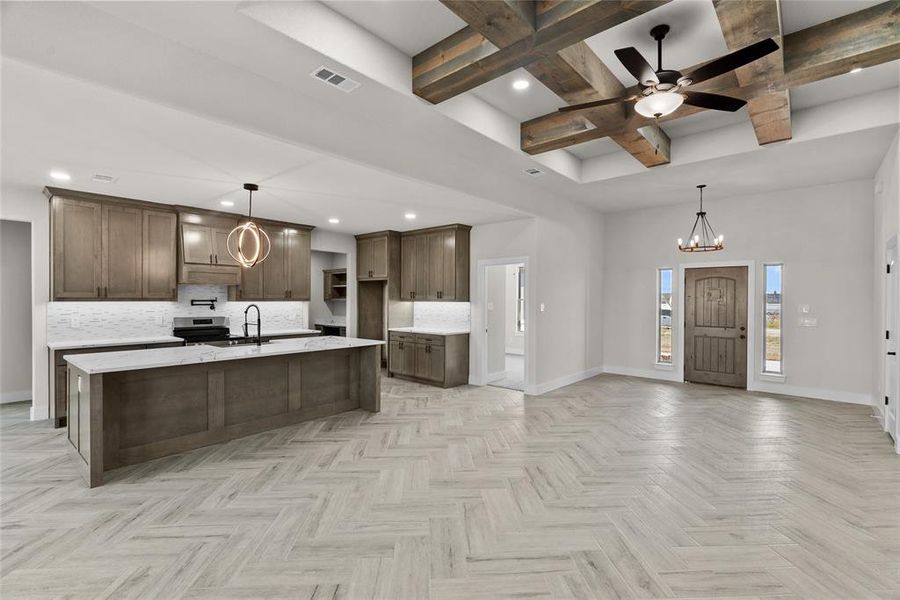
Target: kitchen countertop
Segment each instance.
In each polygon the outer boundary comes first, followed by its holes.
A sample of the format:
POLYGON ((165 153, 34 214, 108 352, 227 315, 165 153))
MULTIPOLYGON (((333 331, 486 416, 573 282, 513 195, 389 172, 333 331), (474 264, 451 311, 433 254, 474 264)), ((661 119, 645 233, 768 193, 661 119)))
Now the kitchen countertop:
POLYGON ((166 335, 160 335, 156 336, 150 336, 123 338, 119 338, 68 340, 61 340, 47 343, 48 348, 52 350, 66 350, 97 347, 105 347, 146 344, 159 343, 180 343, 184 341, 182 338, 166 335))
POLYGON ((198 345, 166 348, 72 355, 66 358, 68 363, 89 374, 96 374, 193 364, 244 359, 310 352, 383 345, 383 341, 330 336, 281 340, 274 340, 259 347, 254 344, 224 347, 216 347, 202 344, 198 345))
POLYGON ((432 335, 453 335, 468 334, 471 332, 467 329, 431 327, 398 327, 394 328, 389 328, 389 332, 397 332, 432 335))
MULTIPOLYGON (((285 329, 271 330, 263 328, 262 333, 262 337, 270 336, 312 334, 318 334, 319 330, 302 328, 290 329, 285 329)), ((249 333, 251 336, 255 336, 255 328, 249 327, 249 333)), ((237 335, 243 335, 242 330, 237 335)))

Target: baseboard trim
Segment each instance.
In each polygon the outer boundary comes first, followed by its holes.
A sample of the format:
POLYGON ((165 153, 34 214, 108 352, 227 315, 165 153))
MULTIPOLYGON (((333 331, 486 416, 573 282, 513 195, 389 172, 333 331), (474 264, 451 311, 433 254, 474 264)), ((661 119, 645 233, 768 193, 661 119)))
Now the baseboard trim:
POLYGON ((601 374, 603 371, 603 367, 595 367, 590 369, 578 372, 549 381, 531 386, 526 386, 525 394, 538 396, 549 392, 601 374))
POLYGON ((0 404, 19 402, 31 400, 32 395, 31 390, 19 390, 21 391, 4 392, 0 394, 0 404))
MULTIPOLYGON (((863 405, 873 406, 872 397, 867 394, 789 385, 764 381, 757 381, 748 383, 748 391, 752 391, 789 396, 817 399, 863 405)), ((602 368, 604 373, 621 375, 681 383, 684 381, 676 374, 668 371, 653 369, 639 369, 606 365, 602 368)))
POLYGON ((752 391, 797 397, 808 398, 862 405, 873 406, 872 396, 868 394, 797 386, 757 381, 748 385, 748 391, 752 391))
POLYGON ((499 381, 507 377, 507 371, 500 371, 493 373, 489 373, 485 379, 485 383, 488 384, 494 382, 499 381))

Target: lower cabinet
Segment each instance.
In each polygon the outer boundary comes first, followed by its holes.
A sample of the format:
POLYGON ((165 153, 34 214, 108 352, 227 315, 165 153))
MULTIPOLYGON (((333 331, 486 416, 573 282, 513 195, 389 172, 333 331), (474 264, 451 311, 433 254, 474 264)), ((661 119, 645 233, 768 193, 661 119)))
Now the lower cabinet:
POLYGON ((54 381, 53 396, 55 408, 54 427, 58 428, 66 426, 67 420, 67 409, 68 385, 66 356, 76 354, 96 353, 154 348, 177 347, 185 344, 174 342, 163 342, 161 343, 96 347, 61 350, 51 350, 51 361, 54 381))
POLYGON ((451 387, 468 383, 468 334, 448 335, 438 335, 401 332, 389 332, 389 371, 392 376, 408 378, 443 387, 451 387))

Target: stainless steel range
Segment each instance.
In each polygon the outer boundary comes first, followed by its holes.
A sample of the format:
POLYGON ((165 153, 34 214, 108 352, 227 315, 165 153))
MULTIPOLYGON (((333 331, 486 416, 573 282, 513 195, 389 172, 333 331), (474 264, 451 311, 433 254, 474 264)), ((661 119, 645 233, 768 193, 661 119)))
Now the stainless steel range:
MULTIPOLYGON (((240 345, 251 343, 256 343, 256 337, 237 335, 230 334, 229 317, 219 316, 210 317, 175 317, 173 321, 173 336, 179 337, 185 340, 186 345, 204 344, 218 346, 240 345)), ((268 343, 269 339, 263 336, 260 343, 268 343)))

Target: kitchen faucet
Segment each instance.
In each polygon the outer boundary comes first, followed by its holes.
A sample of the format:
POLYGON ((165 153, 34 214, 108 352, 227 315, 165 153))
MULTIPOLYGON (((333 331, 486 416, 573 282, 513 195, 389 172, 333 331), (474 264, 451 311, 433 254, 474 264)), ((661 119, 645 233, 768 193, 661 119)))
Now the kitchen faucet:
MULTIPOLYGON (((261 315, 259 307, 255 304, 249 304, 244 312, 245 319, 243 326, 243 332, 245 338, 249 336, 248 329, 248 313, 251 308, 255 308, 257 313, 257 320, 255 324, 257 326, 256 345, 261 347, 261 315)), ((249 323, 251 326, 253 323, 249 323)))

